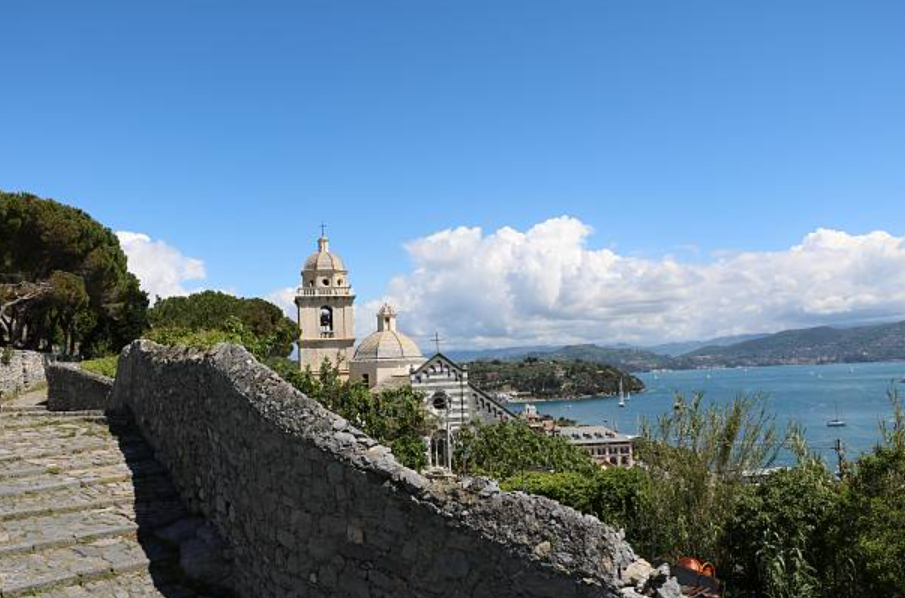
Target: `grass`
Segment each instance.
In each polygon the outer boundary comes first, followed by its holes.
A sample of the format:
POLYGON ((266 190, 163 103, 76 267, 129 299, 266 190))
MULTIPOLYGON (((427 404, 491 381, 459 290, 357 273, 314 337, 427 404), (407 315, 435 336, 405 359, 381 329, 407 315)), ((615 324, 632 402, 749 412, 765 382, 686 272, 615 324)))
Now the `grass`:
POLYGON ((79 365, 85 371, 110 378, 115 378, 118 364, 118 356, 113 356, 103 357, 81 362, 79 365))

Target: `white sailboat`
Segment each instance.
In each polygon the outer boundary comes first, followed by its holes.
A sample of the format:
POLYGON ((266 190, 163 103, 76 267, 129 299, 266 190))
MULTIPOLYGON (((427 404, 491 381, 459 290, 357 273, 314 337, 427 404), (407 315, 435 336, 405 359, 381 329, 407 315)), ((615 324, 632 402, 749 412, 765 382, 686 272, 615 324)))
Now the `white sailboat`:
POLYGON ((626 401, 624 392, 623 383, 622 379, 620 377, 619 386, 619 393, 620 397, 619 402, 619 407, 625 407, 626 405, 626 401))
POLYGON ((847 425, 845 420, 840 418, 838 412, 838 403, 836 403, 835 412, 835 417, 827 422, 827 427, 844 427, 847 425))

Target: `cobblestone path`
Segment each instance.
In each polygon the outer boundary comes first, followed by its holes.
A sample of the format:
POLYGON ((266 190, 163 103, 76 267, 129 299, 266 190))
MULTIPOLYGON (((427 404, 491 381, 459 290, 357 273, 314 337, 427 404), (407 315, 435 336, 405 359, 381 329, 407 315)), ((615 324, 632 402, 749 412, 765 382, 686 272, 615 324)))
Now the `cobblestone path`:
POLYGON ((33 394, 0 406, 0 598, 35 596, 46 598, 149 598, 219 598, 225 594, 203 589, 184 572, 209 563, 196 537, 208 526, 186 513, 171 483, 145 443, 126 420, 106 417, 98 412, 52 413, 40 405, 40 397, 33 394), (186 561, 189 544, 194 565, 186 561))

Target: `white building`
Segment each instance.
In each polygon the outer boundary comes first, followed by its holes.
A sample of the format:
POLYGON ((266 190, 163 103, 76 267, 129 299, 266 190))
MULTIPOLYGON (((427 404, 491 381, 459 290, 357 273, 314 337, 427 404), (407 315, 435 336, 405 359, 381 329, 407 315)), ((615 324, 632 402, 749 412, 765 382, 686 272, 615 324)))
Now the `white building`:
POLYGON ((385 303, 377 313, 377 331, 365 338, 359 345, 351 362, 351 381, 362 381, 372 389, 385 384, 409 383, 409 374, 424 363, 425 359, 416 343, 397 329, 397 314, 390 305, 385 303))
POLYGON ((426 441, 429 447, 429 464, 433 467, 450 468, 452 455, 449 449, 458 430, 474 421, 489 424, 515 419, 516 416, 494 398, 469 383, 467 370, 439 352, 410 374, 412 389, 424 393, 426 406, 438 423, 436 430, 426 441))
POLYGON ((630 435, 621 434, 605 426, 580 425, 582 426, 567 426, 556 428, 552 433, 566 439, 571 443, 586 451, 598 465, 606 467, 614 466, 629 467, 634 466, 634 459, 633 448, 635 437, 630 435))
POLYGON ((302 285, 298 287, 295 300, 298 310, 299 336, 299 362, 302 369, 309 367, 317 373, 325 359, 337 368, 341 377, 348 377, 353 347, 355 343, 354 328, 354 295, 344 263, 339 256, 331 253, 327 237, 322 235, 318 240, 318 249, 306 260, 302 273, 302 285))

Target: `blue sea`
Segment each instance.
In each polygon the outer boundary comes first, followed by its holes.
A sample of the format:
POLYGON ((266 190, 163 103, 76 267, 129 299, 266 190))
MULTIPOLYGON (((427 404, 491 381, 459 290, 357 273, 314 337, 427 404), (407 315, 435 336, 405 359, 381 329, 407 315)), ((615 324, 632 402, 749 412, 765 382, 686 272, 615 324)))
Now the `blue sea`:
MULTIPOLYGON (((837 438, 842 440, 848 458, 873 447, 880 437, 878 425, 883 420, 890 420, 892 412, 887 392, 891 384, 897 385, 901 396, 905 396, 905 363, 899 363, 839 364, 816 366, 783 366, 740 369, 714 369, 647 373, 639 375, 646 387, 646 391, 631 397, 626 407, 620 408, 616 397, 604 397, 578 401, 541 402, 536 404, 540 413, 572 419, 584 424, 604 424, 630 434, 637 433, 643 417, 653 422, 659 415, 671 411, 677 392, 689 397, 696 391, 704 392, 706 400, 721 403, 729 402, 741 393, 765 395, 769 409, 782 430, 790 422, 796 422, 804 426, 808 444, 835 465, 834 444, 837 438), (827 428, 827 421, 836 417, 838 409, 838 416, 848 424, 841 428, 827 428)), ((779 463, 787 463, 790 459, 789 454, 782 454, 779 463)))

